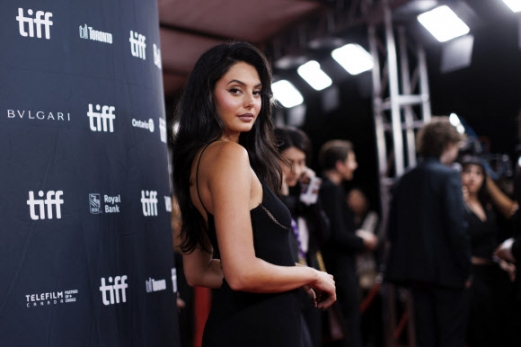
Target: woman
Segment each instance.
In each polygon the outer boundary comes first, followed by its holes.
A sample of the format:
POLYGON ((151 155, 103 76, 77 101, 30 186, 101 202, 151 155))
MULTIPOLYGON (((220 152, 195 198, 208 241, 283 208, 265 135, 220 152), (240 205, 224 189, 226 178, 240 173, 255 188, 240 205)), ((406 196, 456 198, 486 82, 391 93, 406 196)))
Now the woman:
MULTIPOLYGON (((282 183, 282 200, 289 210, 292 218, 292 228, 293 232, 290 236, 294 261, 318 269, 322 260, 318 253, 321 246, 325 244, 329 233, 329 221, 318 201, 318 191, 319 185, 315 181, 320 182, 313 171, 307 167, 307 162, 310 156, 311 150, 310 140, 305 133, 298 129, 290 127, 281 127, 275 129, 278 150, 284 160, 281 164, 283 178, 282 183)), ((306 346, 320 347, 322 343, 321 320, 321 312, 309 304, 308 296, 302 296, 302 311, 305 322, 303 326, 303 334, 306 346)))
POLYGON ((290 214, 274 192, 280 189, 279 156, 273 144, 273 127, 271 121, 271 73, 266 59, 259 50, 247 43, 236 42, 219 45, 204 53, 194 67, 176 113, 179 129, 174 140, 174 186, 182 217, 180 238, 187 281, 191 286, 204 286, 218 289, 203 337, 203 346, 300 346, 299 308, 296 289, 307 286, 317 294, 317 307, 328 307, 336 300, 333 276, 309 267, 295 266, 289 248, 290 214))
POLYGON ((466 156, 461 160, 462 170, 461 174, 466 210, 466 220, 468 224, 471 241, 471 259, 472 267, 471 286, 469 290, 469 319, 467 333, 467 342, 469 347, 482 346, 509 346, 510 338, 512 330, 510 324, 512 311, 511 288, 509 281, 509 272, 513 275, 514 269, 505 262, 496 263, 493 257, 493 253, 498 243, 498 228, 494 211, 490 205, 486 187, 487 176, 483 164, 478 157, 466 156))

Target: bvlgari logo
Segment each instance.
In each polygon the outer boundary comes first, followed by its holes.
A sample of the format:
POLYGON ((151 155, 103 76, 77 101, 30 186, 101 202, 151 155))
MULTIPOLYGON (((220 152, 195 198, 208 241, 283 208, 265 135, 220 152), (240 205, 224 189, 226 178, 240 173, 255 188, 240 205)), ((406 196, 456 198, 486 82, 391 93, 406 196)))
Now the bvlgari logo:
POLYGON ((34 110, 7 109, 7 118, 16 120, 20 119, 21 120, 50 121, 63 122, 69 122, 71 119, 71 115, 67 112, 34 110))
POLYGON ((111 33, 96 30, 86 24, 84 26, 80 26, 79 28, 79 32, 80 38, 95 41, 111 44, 113 43, 113 37, 111 33))

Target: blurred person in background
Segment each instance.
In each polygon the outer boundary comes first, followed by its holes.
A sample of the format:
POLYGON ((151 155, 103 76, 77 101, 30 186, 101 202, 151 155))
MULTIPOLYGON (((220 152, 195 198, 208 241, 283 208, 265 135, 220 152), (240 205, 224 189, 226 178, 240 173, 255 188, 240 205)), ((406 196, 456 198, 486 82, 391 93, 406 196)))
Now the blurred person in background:
POLYGON ((470 285, 470 241, 465 220, 465 212, 460 175, 458 171, 450 167, 457 157, 462 136, 450 122, 448 117, 435 117, 418 132, 417 148, 422 160, 417 166, 403 175, 393 187, 387 233, 390 244, 390 248, 385 271, 385 279, 393 283, 409 287, 413 298, 416 339, 417 347, 460 347, 464 345, 467 317, 465 289, 470 285))
POLYGON ((491 205, 490 196, 487 191, 487 182, 488 178, 482 160, 477 157, 468 155, 461 158, 460 163, 462 168, 461 175, 465 205, 465 215, 471 240, 472 282, 468 291, 469 309, 469 317, 467 333, 467 343, 469 347, 492 346, 511 346, 512 340, 511 336, 512 328, 513 288, 511 282, 515 277, 515 266, 503 260, 495 260, 493 254, 498 244, 499 230, 495 212, 491 205))
MULTIPOLYGON (((275 129, 276 143, 279 152, 284 160, 281 164, 283 176, 281 194, 281 199, 291 212, 292 220, 292 231, 290 235, 293 255, 295 262, 324 271, 319 264, 322 260, 319 251, 325 242, 329 234, 329 222, 319 202, 318 195, 321 181, 307 165, 311 155, 311 143, 307 135, 299 129, 291 127, 280 127, 275 129)), ((303 331, 305 346, 320 347, 322 343, 321 311, 314 307, 308 294, 301 297, 302 303, 302 311, 304 320, 303 331)))
POLYGON ((377 245, 377 238, 372 232, 356 229, 352 212, 349 208, 346 201, 346 192, 343 186, 343 182, 352 180, 354 172, 358 166, 355 153, 351 142, 343 140, 332 140, 325 143, 321 148, 319 154, 319 160, 322 171, 323 182, 319 194, 324 209, 330 221, 331 229, 331 235, 323 248, 323 255, 326 268, 335 278, 337 289, 337 298, 346 322, 346 338, 341 346, 362 347, 360 324, 359 299, 359 288, 356 270, 356 255, 367 250, 374 250, 377 245))

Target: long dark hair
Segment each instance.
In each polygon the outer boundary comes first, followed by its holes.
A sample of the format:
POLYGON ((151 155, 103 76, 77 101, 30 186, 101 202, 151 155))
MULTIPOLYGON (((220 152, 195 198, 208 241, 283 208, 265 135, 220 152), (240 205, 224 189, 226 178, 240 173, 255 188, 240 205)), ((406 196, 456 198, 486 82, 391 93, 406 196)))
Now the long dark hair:
POLYGON ((272 78, 270 66, 262 52, 252 45, 245 42, 228 42, 212 48, 202 55, 196 63, 177 106, 174 122, 179 124, 178 131, 174 136, 173 149, 173 174, 174 192, 179 204, 182 218, 181 234, 184 240, 181 246, 182 252, 192 252, 197 246, 201 246, 203 250, 208 250, 205 240, 206 225, 203 218, 193 204, 190 197, 190 183, 189 179, 193 161, 199 150, 207 144, 219 139, 224 133, 224 125, 216 111, 213 94, 216 83, 235 63, 244 62, 254 67, 258 74, 262 85, 261 98, 261 110, 253 127, 249 132, 241 133, 238 141, 248 152, 251 166, 259 178, 263 182, 273 191, 277 193, 280 189, 282 176, 278 161, 281 158, 274 145, 273 124, 271 120, 272 93, 271 86, 272 78))
POLYGON ((306 163, 309 163, 311 159, 311 142, 308 136, 300 129, 288 126, 278 127, 274 130, 276 139, 276 146, 280 154, 289 148, 294 147, 303 152, 306 156, 306 163))
POLYGON ((483 181, 481 185, 478 190, 477 195, 478 200, 482 206, 486 211, 490 206, 490 198, 487 187, 487 182, 488 176, 485 168, 483 163, 483 159, 475 156, 469 155, 465 155, 459 160, 461 167, 462 172, 470 165, 475 165, 479 167, 482 171, 483 177, 483 181))

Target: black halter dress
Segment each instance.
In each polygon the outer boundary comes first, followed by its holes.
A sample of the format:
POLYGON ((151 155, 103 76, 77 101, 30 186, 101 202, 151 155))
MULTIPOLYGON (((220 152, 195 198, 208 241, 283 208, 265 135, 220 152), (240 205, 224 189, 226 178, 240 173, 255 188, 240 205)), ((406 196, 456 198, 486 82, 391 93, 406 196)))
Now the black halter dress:
MULTIPOLYGON (((204 330, 202 347, 232 347, 236 346, 245 347, 301 347, 300 311, 297 290, 278 293, 254 293, 233 291, 224 279, 221 288, 213 291, 212 308, 204 330)), ((291 217, 289 211, 276 195, 266 186, 262 183, 263 195, 262 203, 250 211, 252 225, 255 253, 256 257, 275 265, 286 266, 295 266, 291 253, 289 239, 291 227, 291 217)), ((208 235, 214 250, 214 258, 220 258, 213 216, 206 209, 203 205, 208 217, 208 235)), ((196 176, 196 182, 200 159, 204 149, 199 158, 196 176)))

